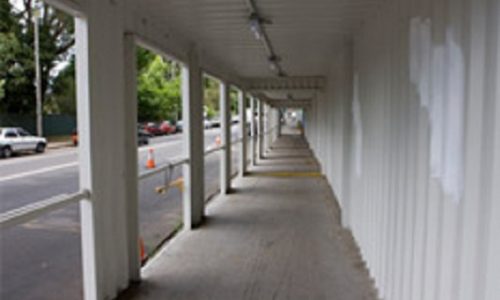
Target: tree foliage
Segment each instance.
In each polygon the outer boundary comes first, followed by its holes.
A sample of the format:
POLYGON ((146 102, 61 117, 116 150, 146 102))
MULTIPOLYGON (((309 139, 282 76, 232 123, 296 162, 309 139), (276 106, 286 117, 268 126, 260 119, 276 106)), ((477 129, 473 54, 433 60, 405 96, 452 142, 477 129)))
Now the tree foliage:
POLYGON ((159 121, 167 119, 176 120, 180 114, 181 108, 180 69, 174 62, 165 60, 161 56, 157 56, 150 57, 138 51, 138 68, 139 72, 138 79, 138 117, 139 121, 159 121))
POLYGON ((4 89, 5 81, 6 80, 0 80, 0 100, 4 97, 5 93, 4 89))
POLYGON ((205 76, 203 79, 203 86, 204 88, 203 93, 206 116, 209 119, 215 118, 218 114, 219 106, 219 83, 212 78, 205 76))
MULTIPOLYGON (((8 0, 0 0, 0 81, 4 81, 4 88, 3 97, 0 98, 2 111, 20 114, 29 114, 35 110, 35 79, 34 40, 33 11, 35 0, 22 0, 22 10, 16 11, 8 0)), ((67 60, 70 53, 70 49, 74 43, 73 28, 73 21, 72 17, 45 4, 41 3, 42 11, 39 21, 40 61, 42 80, 42 101, 46 98, 46 94, 51 88, 55 78, 54 69, 59 63, 67 60)))
POLYGON ((50 93, 48 93, 47 98, 44 104, 44 111, 51 114, 65 114, 75 116, 76 114, 76 93, 75 70, 75 58, 73 54, 70 59, 69 63, 60 71, 57 77, 53 80, 50 93))
MULTIPOLYGON (((20 10, 15 9, 9 0, 0 0, 0 112, 19 114, 33 114, 35 110, 35 75, 33 9, 36 0, 19 0, 22 5, 20 10)), ((45 113, 59 113, 75 115, 76 111, 75 59, 72 49, 74 42, 74 33, 73 17, 42 3, 42 11, 39 21, 40 63, 42 76, 42 100, 45 113)), ((181 113, 181 86, 180 65, 142 48, 138 47, 137 56, 137 67, 138 117, 139 121, 177 120, 181 113)), ((205 77, 203 81, 205 108, 208 117, 215 117, 219 108, 219 83, 212 78, 205 77)), ((231 93, 231 107, 234 108, 235 94, 231 93)))
MULTIPOLYGON (((210 77, 205 76, 203 81, 204 91, 204 103, 205 107, 206 115, 208 119, 217 118, 219 117, 219 112, 220 92, 219 87, 220 83, 216 80, 210 77)), ((231 88, 229 93, 230 101, 230 109, 233 114, 237 112, 238 106, 237 94, 237 90, 231 88)))

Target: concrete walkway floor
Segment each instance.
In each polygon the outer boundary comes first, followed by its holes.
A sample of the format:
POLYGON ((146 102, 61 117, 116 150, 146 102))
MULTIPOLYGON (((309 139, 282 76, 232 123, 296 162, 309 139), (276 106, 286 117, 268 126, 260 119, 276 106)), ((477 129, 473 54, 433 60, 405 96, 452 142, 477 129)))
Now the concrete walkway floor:
POLYGON ((143 270, 143 282, 123 295, 120 299, 336 299, 343 300, 376 299, 376 294, 350 235, 340 227, 339 211, 327 182, 319 175, 317 164, 305 142, 300 136, 284 136, 276 142, 256 167, 251 168, 249 176, 233 181, 235 192, 227 196, 215 198, 208 207, 206 223, 198 229, 190 232, 182 232, 165 246, 162 250, 143 270))

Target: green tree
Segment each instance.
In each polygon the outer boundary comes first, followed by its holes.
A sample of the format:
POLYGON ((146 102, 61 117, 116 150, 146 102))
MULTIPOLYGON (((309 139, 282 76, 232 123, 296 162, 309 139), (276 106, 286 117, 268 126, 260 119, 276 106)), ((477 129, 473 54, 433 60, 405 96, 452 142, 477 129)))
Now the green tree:
MULTIPOLYGON (((22 0, 22 10, 16 11, 8 0, 0 0, 0 80, 4 80, 4 95, 1 101, 1 107, 3 111, 11 113, 33 113, 35 109, 35 68, 33 47, 34 43, 33 14, 34 0, 22 0)), ((42 101, 46 98, 46 94, 51 88, 52 83, 57 75, 53 73, 54 68, 62 62, 67 60, 70 50, 74 43, 73 28, 73 17, 42 3, 42 12, 39 23, 40 61, 42 80, 42 101)))
MULTIPOLYGON (((207 76, 205 76, 203 80, 204 88, 204 102, 206 109, 207 114, 207 118, 211 119, 219 115, 219 111, 220 91, 220 83, 216 80, 207 76)), ((238 93, 236 89, 230 88, 229 94, 230 102, 230 110, 233 115, 237 113, 238 107, 238 93)))
POLYGON ((232 88, 230 90, 230 111, 232 115, 236 115, 238 112, 238 92, 236 89, 232 88))
POLYGON ((76 114, 76 93, 75 70, 75 58, 73 54, 68 64, 64 69, 60 71, 56 78, 52 81, 51 89, 44 104, 44 111, 53 114, 65 114, 75 116, 76 114))
POLYGON ((170 61, 165 61, 161 56, 156 56, 147 64, 141 66, 139 61, 142 57, 138 56, 138 67, 139 71, 138 78, 138 117, 139 121, 159 121, 167 119, 174 120, 178 118, 181 106, 180 73, 179 67, 174 63, 170 61))
POLYGON ((157 55, 154 53, 148 50, 141 47, 137 47, 136 59, 136 63, 138 74, 140 74, 144 72, 149 66, 156 57, 157 55))
POLYGON ((219 105, 219 83, 211 77, 205 76, 203 79, 203 84, 204 88, 203 90, 204 104, 206 108, 207 118, 211 119, 218 115, 219 105))
POLYGON ((0 80, 0 101, 2 100, 5 94, 4 88, 5 80, 0 80))

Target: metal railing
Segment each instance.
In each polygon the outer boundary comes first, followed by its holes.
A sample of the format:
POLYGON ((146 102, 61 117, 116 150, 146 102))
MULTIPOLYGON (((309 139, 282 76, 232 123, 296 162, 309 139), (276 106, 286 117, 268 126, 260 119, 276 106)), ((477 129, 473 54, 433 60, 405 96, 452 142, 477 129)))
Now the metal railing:
POLYGON ((86 190, 82 190, 78 192, 69 194, 62 194, 34 203, 0 214, 0 229, 14 226, 28 222, 42 215, 56 210, 73 203, 86 199, 90 199, 90 191, 86 190))
POLYGON ((190 162, 190 158, 179 158, 181 159, 173 160, 173 161, 154 169, 149 170, 142 172, 144 173, 139 174, 138 179, 141 180, 155 175, 161 173, 165 172, 170 171, 174 168, 190 162))
MULTIPOLYGON (((11 227, 28 222, 50 212, 54 211, 81 200, 90 199, 91 193, 88 189, 82 189, 84 190, 69 194, 62 194, 17 208, 0 214, 0 229, 11 227)), ((149 170, 139 174, 138 179, 142 180, 160 173, 170 171, 174 168, 184 164, 190 163, 190 158, 180 158, 155 169, 149 170)), ((204 151, 204 156, 206 156, 226 148, 226 145, 222 145, 204 151)), ((255 138, 258 136, 264 136, 274 131, 274 127, 269 130, 260 134, 252 134, 249 138, 255 138)), ((239 138, 231 142, 231 146, 242 142, 244 138, 239 138)))
MULTIPOLYGON (((181 165, 190 163, 190 159, 186 157, 187 158, 182 158, 176 159, 161 166, 157 168, 149 170, 139 174, 138 179, 141 180, 155 175, 164 172, 168 172, 172 170, 172 169, 181 165)), ((207 156, 213 153, 217 152, 226 148, 225 144, 220 146, 217 146, 213 148, 210 148, 204 151, 204 156, 207 156)), ((231 142, 231 146, 242 142, 243 138, 240 138, 231 142)))

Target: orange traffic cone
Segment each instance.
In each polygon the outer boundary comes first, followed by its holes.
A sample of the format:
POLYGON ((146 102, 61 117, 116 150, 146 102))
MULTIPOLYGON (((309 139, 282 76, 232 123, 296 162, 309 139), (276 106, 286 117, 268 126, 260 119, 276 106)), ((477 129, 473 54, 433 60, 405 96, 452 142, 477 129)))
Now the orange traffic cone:
POLYGON ((218 136, 216 136, 215 142, 217 146, 220 146, 221 144, 221 138, 218 134, 218 136))
POLYGON ((148 155, 146 164, 146 168, 151 169, 155 168, 156 167, 154 157, 154 151, 151 147, 148 152, 148 155))
POLYGON ((139 242, 140 258, 140 259, 142 263, 146 258, 145 249, 144 245, 143 240, 140 236, 139 238, 139 242))

